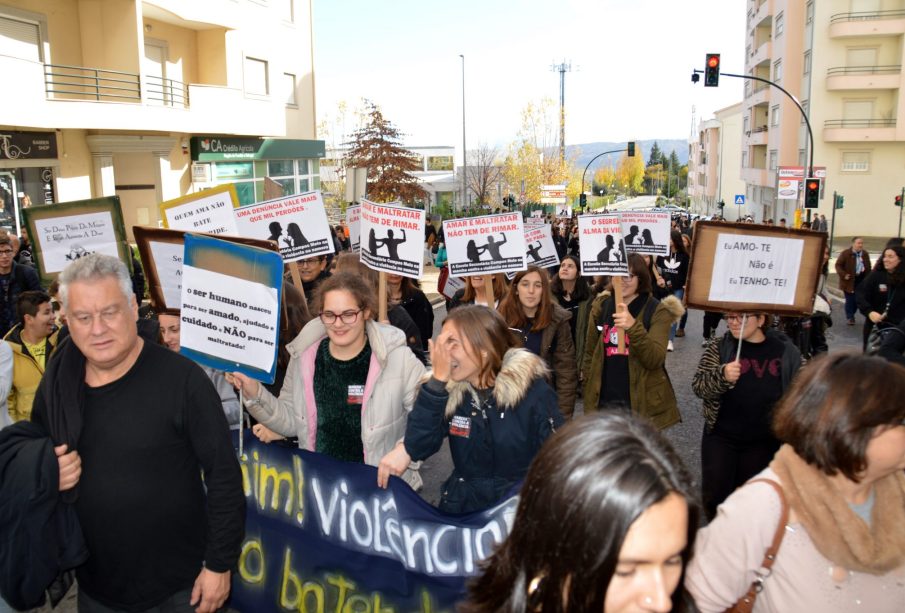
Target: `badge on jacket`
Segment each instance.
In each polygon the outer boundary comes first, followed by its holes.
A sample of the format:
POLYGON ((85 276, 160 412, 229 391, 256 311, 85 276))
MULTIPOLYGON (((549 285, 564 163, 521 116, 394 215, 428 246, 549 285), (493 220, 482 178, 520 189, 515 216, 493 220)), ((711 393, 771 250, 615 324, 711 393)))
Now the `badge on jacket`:
POLYGON ((452 436, 456 436, 469 439, 471 423, 471 419, 467 417, 458 415, 454 415, 452 418, 449 429, 449 434, 452 436))
POLYGON ((349 385, 347 389, 347 404, 352 405, 361 405, 363 402, 364 391, 365 385, 349 385))

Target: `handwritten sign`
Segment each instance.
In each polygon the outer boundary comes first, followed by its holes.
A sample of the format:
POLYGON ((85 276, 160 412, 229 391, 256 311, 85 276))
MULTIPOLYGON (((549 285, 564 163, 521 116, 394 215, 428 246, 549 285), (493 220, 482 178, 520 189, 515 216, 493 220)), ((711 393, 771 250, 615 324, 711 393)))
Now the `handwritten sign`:
POLYGON ((552 236, 552 229, 550 224, 543 224, 535 226, 526 226, 525 235, 527 264, 545 268, 559 265, 560 260, 552 236))
POLYGON ((670 212, 659 212, 627 211, 620 213, 621 227, 624 238, 627 253, 637 253, 657 256, 670 254, 670 235, 671 227, 670 212))
POLYGON ((148 245, 156 265, 156 269, 166 304, 175 310, 181 308, 182 292, 182 277, 184 246, 182 242, 176 243, 157 241, 149 241, 148 245))
POLYGON ((620 217, 618 213, 611 214, 598 214, 582 215, 578 217, 579 237, 579 246, 582 275, 600 275, 623 276, 628 275, 627 257, 621 229, 620 217))
POLYGON ((381 204, 361 199, 361 234, 364 238, 360 250, 362 262, 372 269, 417 279, 422 275, 424 259, 423 254, 423 241, 425 222, 425 210, 385 204, 381 204))
POLYGON ((292 262, 312 257, 334 253, 334 247, 322 197, 319 191, 283 197, 235 209, 235 222, 240 235, 273 241, 278 245, 284 262, 292 262))
POLYGON ((237 370, 268 383, 274 379, 279 325, 283 262, 277 253, 206 237, 187 234, 185 238, 181 308, 181 352, 195 361, 218 370, 237 370))
POLYGON ((23 209, 26 230, 31 241, 40 276, 45 282, 49 282, 72 262, 91 253, 100 253, 119 258, 131 269, 131 256, 125 236, 119 197, 110 197, 57 204, 51 207, 34 207, 23 209))
POLYGON ((349 229, 350 248, 353 252, 360 250, 361 218, 361 209, 360 205, 348 206, 346 212, 346 224, 349 229))
POLYGON ((526 266, 525 258, 526 248, 523 221, 520 212, 500 214, 443 221, 443 228, 446 242, 450 274, 454 276, 469 276, 525 270, 526 266))
POLYGON ((193 232, 202 232, 212 234, 229 234, 234 235, 238 233, 233 211, 238 205, 238 199, 234 185, 230 184, 204 190, 159 204, 164 227, 193 232))
POLYGON ((795 238, 760 237, 726 234, 718 234, 713 264, 713 273, 709 296, 712 301, 751 303, 767 302, 784 305, 793 305, 804 244, 804 240, 795 238))

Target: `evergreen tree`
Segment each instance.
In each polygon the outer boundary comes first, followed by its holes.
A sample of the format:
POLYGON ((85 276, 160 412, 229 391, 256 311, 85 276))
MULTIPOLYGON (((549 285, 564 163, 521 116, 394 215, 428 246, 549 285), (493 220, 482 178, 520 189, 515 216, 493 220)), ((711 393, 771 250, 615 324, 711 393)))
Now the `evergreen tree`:
POLYGON ((409 204, 424 200, 428 193, 421 187, 417 178, 411 173, 421 169, 417 155, 401 146, 401 133, 389 120, 385 119, 380 110, 374 103, 366 101, 366 124, 353 134, 345 167, 368 167, 367 192, 368 199, 378 202, 389 202, 397 199, 409 204))
POLYGON ((664 156, 657 142, 655 141, 652 146, 648 163, 647 164, 648 167, 655 166, 664 162, 664 156))

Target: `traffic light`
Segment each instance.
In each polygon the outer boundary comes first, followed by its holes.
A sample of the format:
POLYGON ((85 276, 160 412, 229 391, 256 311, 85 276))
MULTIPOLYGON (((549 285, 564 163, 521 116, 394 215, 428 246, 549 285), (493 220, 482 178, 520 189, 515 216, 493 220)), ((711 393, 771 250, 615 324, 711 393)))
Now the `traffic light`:
POLYGON ((720 67, 720 54, 706 54, 704 87, 715 87, 719 85, 720 67))
POLYGON ((629 141, 627 144, 627 153, 628 157, 634 157, 635 155, 635 147, 636 143, 633 141, 629 141))
POLYGON ((902 196, 900 195, 896 195, 895 198, 895 206, 897 207, 901 207, 902 205, 902 196))
POLYGON ((587 205, 587 196, 584 192, 580 194, 579 203, 581 208, 585 208, 587 205))
POLYGON ((819 204, 820 184, 821 179, 812 177, 805 180, 805 197, 804 204, 805 208, 818 208, 819 204))

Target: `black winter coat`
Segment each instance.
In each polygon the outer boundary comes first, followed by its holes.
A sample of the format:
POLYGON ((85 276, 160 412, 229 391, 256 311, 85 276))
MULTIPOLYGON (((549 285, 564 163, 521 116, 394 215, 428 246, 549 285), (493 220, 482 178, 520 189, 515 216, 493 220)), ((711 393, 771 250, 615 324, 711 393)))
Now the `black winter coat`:
POLYGON ((448 513, 468 513, 491 507, 524 478, 530 464, 544 442, 564 421, 557 407, 556 394, 545 380, 546 369, 541 359, 524 349, 511 349, 506 353, 501 370, 488 397, 482 403, 474 387, 464 382, 443 384, 433 379, 422 387, 409 416, 404 442, 406 450, 413 460, 423 460, 437 452, 441 448, 444 437, 448 437, 454 470, 444 485, 439 509, 448 513))

